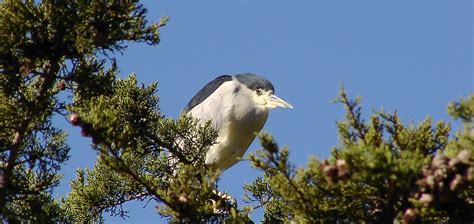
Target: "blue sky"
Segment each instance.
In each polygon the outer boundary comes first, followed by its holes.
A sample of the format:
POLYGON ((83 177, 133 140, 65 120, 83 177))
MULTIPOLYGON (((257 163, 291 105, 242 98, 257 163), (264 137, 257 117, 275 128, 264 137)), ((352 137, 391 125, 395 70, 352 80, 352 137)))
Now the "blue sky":
MULTIPOLYGON (((447 103, 474 92, 473 55, 473 3, 469 0, 413 0, 297 1, 173 1, 150 1, 143 1, 149 12, 149 21, 158 21, 160 16, 171 16, 170 23, 161 31, 162 43, 154 47, 143 44, 133 44, 117 59, 123 77, 132 72, 137 74, 138 80, 146 84, 157 81, 159 85, 158 94, 161 99, 160 107, 165 116, 176 117, 192 96, 205 84, 219 75, 252 72, 263 76, 272 81, 275 86, 277 95, 293 104, 295 110, 275 109, 271 114, 263 130, 272 134, 281 146, 289 145, 291 153, 291 160, 299 166, 304 165, 311 155, 324 159, 338 142, 335 122, 343 118, 343 107, 330 102, 337 96, 340 83, 343 82, 350 96, 362 95, 366 116, 373 109, 397 110, 405 123, 417 122, 430 115, 435 120, 453 121, 446 113, 447 103)), ((61 184, 55 191, 56 196, 64 196, 69 189, 69 182, 75 175, 75 169, 93 165, 96 154, 90 147, 90 140, 80 136, 79 129, 71 126, 60 120, 58 124, 70 131, 71 159, 67 162, 62 171, 65 175, 61 184)), ((220 189, 228 192, 239 200, 242 207, 243 186, 261 173, 250 167, 249 162, 243 161, 226 171, 219 182, 220 189)), ((154 204, 149 204, 145 209, 143 203, 129 203, 124 207, 131 211, 127 220, 106 216, 106 223, 160 223, 165 222, 156 214, 154 204)), ((256 140, 246 153, 254 152, 260 147, 256 140)), ((252 214, 255 221, 261 220, 262 210, 252 214)), ((460 125, 454 121, 456 129, 460 125)))

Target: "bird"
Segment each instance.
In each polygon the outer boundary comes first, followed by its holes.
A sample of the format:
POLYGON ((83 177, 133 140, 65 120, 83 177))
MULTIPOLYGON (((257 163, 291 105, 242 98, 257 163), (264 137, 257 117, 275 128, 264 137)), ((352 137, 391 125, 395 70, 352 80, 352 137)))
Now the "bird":
POLYGON ((215 170, 222 172, 226 170, 238 162, 243 156, 266 122, 269 115, 269 110, 279 107, 293 109, 293 106, 289 103, 275 95, 275 89, 272 83, 261 76, 250 73, 231 75, 222 75, 209 82, 201 89, 197 93, 188 103, 182 111, 201 122, 210 122, 212 127, 217 133, 216 143, 210 146, 205 155, 205 164, 215 170))

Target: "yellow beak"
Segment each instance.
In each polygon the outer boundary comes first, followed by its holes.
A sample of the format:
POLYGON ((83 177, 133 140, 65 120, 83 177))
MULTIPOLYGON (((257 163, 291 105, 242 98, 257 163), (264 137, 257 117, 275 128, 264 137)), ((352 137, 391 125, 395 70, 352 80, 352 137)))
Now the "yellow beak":
POLYGON ((270 94, 268 97, 267 105, 270 109, 278 107, 293 109, 293 106, 284 100, 280 98, 273 94, 270 94))

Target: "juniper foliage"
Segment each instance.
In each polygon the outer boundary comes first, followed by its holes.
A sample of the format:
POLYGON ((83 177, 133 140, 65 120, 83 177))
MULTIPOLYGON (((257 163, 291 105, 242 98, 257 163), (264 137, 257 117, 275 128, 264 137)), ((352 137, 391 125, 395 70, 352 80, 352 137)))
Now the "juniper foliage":
POLYGON ((62 217, 62 211, 58 201, 54 200, 51 195, 53 188, 58 185, 61 176, 59 172, 62 163, 68 159, 70 148, 65 141, 67 135, 64 131, 52 125, 52 117, 56 115, 65 116, 68 112, 67 107, 76 104, 67 96, 73 93, 84 98, 105 93, 111 89, 115 74, 105 70, 104 65, 113 61, 107 58, 108 54, 119 52, 126 48, 126 42, 144 42, 155 46, 159 41, 159 28, 165 24, 166 18, 159 23, 148 23, 145 18, 146 9, 136 1, 58 1, 46 0, 41 2, 35 1, 6 0, 0 3, 0 131, 0 197, 1 219, 13 223, 20 220, 28 220, 36 222, 48 220, 57 221, 62 217))
POLYGON ((337 122, 340 140, 339 145, 333 149, 330 158, 321 161, 312 156, 306 166, 297 168, 289 160, 289 148, 279 148, 271 136, 267 134, 261 136, 262 149, 249 157, 254 167, 263 171, 264 176, 245 186, 247 192, 246 200, 264 208, 264 222, 283 223, 294 221, 301 223, 351 222, 356 223, 387 223, 402 222, 406 223, 435 222, 469 223, 474 221, 474 132, 472 124, 474 116, 474 95, 457 103, 452 103, 449 107, 450 114, 464 121, 464 129, 458 132, 454 138, 449 139, 450 124, 439 122, 434 125, 431 118, 427 118, 418 124, 403 124, 396 112, 376 111, 366 122, 361 112, 360 99, 350 100, 342 87, 339 97, 335 100, 346 108, 346 116, 344 120, 337 122))

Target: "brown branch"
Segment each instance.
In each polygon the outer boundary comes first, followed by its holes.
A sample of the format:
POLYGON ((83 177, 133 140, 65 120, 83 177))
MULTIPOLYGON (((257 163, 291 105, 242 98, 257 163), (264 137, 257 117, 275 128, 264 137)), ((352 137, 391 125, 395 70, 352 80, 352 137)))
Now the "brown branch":
MULTIPOLYGON (((57 62, 48 61, 47 64, 51 64, 52 66, 47 75, 43 76, 43 81, 33 102, 26 102, 30 107, 29 114, 25 118, 20 124, 16 130, 14 139, 10 147, 10 152, 6 166, 3 176, 4 185, 3 186, 6 190, 10 187, 13 170, 17 160, 21 145, 25 137, 32 130, 28 130, 28 127, 33 119, 38 113, 34 113, 37 111, 44 111, 46 105, 43 101, 47 91, 55 80, 56 74, 59 68, 57 62)), ((3 206, 5 194, 2 190, 1 198, 3 206)))
POLYGON ((187 165, 193 164, 192 163, 192 161, 190 161, 178 150, 171 144, 168 144, 164 142, 160 139, 158 138, 154 135, 150 133, 147 133, 147 137, 151 140, 157 145, 161 146, 167 149, 183 163, 187 165))
POLYGON ((169 202, 159 195, 157 193, 154 186, 152 186, 148 183, 146 182, 131 170, 120 157, 112 148, 109 144, 102 144, 107 147, 107 151, 111 153, 113 158, 115 158, 120 165, 120 169, 126 174, 134 180, 136 181, 144 187, 151 194, 157 198, 166 205, 172 209, 176 211, 179 211, 173 204, 169 202))
POLYGON ((406 149, 406 145, 401 142, 399 137, 400 133, 400 130, 403 130, 403 126, 401 126, 398 122, 398 118, 397 111, 395 111, 393 115, 389 114, 389 115, 381 113, 380 112, 380 116, 388 122, 391 126, 387 124, 386 127, 387 127, 387 131, 391 134, 392 140, 393 138, 394 147, 398 147, 399 150, 402 151, 406 149))
MULTIPOLYGON (((113 207, 120 206, 124 203, 134 200, 143 198, 144 197, 150 196, 150 194, 144 193, 140 193, 135 195, 130 195, 127 197, 125 197, 110 204, 100 205, 99 204, 99 209, 98 213, 106 212, 109 211, 113 213, 115 213, 115 209, 113 209, 113 207)), ((121 217, 125 217, 121 214, 120 213, 124 212, 122 207, 120 207, 119 211, 119 216, 121 217)))
POLYGON ((349 121, 351 121, 352 125, 357 132, 359 136, 359 138, 363 141, 366 146, 368 144, 367 143, 365 139, 366 131, 364 128, 363 122, 360 118, 360 113, 356 113, 354 110, 356 109, 357 103, 358 102, 352 102, 348 99, 346 94, 343 92, 341 95, 341 101, 347 108, 349 117, 349 121))

